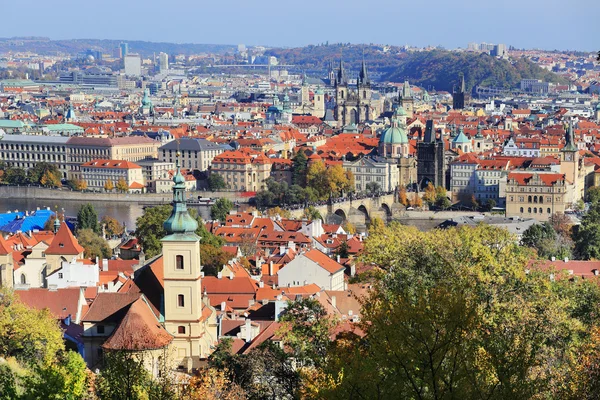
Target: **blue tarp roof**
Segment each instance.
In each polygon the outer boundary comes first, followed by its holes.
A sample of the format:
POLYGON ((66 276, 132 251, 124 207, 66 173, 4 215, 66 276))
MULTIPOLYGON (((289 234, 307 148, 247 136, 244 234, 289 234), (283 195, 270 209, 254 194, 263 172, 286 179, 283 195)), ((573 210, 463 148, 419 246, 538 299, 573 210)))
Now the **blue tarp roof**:
POLYGON ((54 212, 50 210, 38 210, 26 216, 24 212, 14 213, 0 214, 0 231, 11 233, 15 233, 18 231, 26 232, 32 230, 43 230, 46 223, 54 214, 54 212))

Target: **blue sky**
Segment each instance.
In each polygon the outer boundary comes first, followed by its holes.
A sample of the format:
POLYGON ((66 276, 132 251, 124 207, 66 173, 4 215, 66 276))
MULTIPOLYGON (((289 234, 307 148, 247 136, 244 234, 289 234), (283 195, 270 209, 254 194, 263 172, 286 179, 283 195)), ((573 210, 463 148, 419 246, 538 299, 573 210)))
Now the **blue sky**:
POLYGON ((2 13, 5 17, 0 25, 0 37, 25 36, 45 36, 55 39, 87 38, 158 41, 166 42, 296 46, 329 42, 371 43, 397 45, 441 45, 448 48, 465 47, 468 42, 504 43, 518 47, 553 49, 600 50, 600 25, 597 21, 600 10, 600 0, 428 0, 393 1, 389 0, 306 0, 297 1, 281 0, 223 0, 219 1, 201 0, 105 0, 101 1, 67 0, 58 1, 38 0, 19 1, 2 0, 2 13))

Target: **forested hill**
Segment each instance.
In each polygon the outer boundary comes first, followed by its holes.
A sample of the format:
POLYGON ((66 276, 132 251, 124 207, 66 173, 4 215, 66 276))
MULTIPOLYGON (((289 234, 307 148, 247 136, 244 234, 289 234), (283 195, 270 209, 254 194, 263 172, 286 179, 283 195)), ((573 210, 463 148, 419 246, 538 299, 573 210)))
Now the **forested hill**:
POLYGON ((460 74, 464 74, 467 91, 478 85, 511 88, 518 86, 522 79, 539 79, 554 83, 567 83, 567 80, 538 66, 534 63, 525 58, 506 60, 496 58, 483 53, 464 53, 437 50, 433 51, 412 53, 401 61, 395 70, 382 77, 386 80, 399 82, 408 79, 413 84, 427 88, 433 87, 438 90, 452 91, 453 86, 458 83, 460 74))
POLYGON ((481 53, 436 50, 417 52, 404 52, 398 47, 391 46, 386 48, 373 45, 349 45, 334 44, 326 45, 309 46, 298 48, 282 48, 270 49, 266 53, 276 56, 282 64, 292 64, 309 71, 326 71, 332 61, 337 69, 341 56, 350 75, 358 73, 363 57, 373 75, 380 75, 383 80, 400 82, 408 79, 411 83, 427 88, 450 91, 459 81, 460 74, 464 73, 468 91, 477 85, 487 86, 516 87, 522 78, 534 78, 556 83, 568 83, 565 79, 553 73, 543 69, 527 59, 504 60, 481 53))

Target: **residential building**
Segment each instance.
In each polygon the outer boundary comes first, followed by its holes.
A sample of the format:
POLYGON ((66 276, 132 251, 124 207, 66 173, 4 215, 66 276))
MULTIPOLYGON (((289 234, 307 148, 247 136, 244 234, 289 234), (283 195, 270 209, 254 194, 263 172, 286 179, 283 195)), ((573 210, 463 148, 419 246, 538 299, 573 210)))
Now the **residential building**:
POLYGON ((475 186, 474 196, 479 204, 484 205, 493 200, 497 207, 505 207, 506 186, 509 164, 509 160, 479 160, 475 170, 474 182, 475 186))
POLYGON ((297 256, 277 272, 280 287, 290 287, 303 286, 309 284, 315 284, 325 290, 345 290, 344 272, 345 267, 329 257, 318 249, 313 249, 297 256))
POLYGON ((69 155, 68 144, 69 138, 61 136, 45 136, 14 134, 0 136, 0 161, 4 161, 8 166, 21 168, 26 170, 33 167, 40 162, 44 162, 55 165, 61 173, 63 179, 67 178, 69 171, 69 155))
POLYGON ((141 68, 141 59, 140 55, 136 54, 126 54, 123 59, 124 59, 124 67, 125 75, 129 76, 138 77, 142 75, 141 68))
POLYGON ((568 186, 564 174, 549 172, 536 172, 520 171, 518 172, 512 172, 508 174, 506 190, 506 217, 514 217, 533 218, 539 221, 547 221, 552 214, 560 212, 564 213, 568 204, 568 186))
POLYGON ((379 186, 379 190, 387 192, 395 190, 400 181, 398 164, 394 160, 376 156, 368 156, 352 161, 343 161, 343 169, 353 172, 355 179, 355 186, 356 192, 368 192, 367 184, 371 183, 375 183, 379 186))
POLYGON ((174 162, 179 151, 182 168, 193 170, 205 171, 209 169, 214 158, 225 151, 229 146, 211 142, 205 139, 193 138, 182 138, 177 141, 172 141, 160 147, 158 150, 159 159, 164 162, 174 162))
POLYGON ((60 289, 70 287, 96 287, 99 282, 99 265, 88 260, 77 260, 73 259, 69 261, 64 261, 61 263, 61 267, 50 274, 46 277, 47 287, 51 289, 60 289))
POLYGON ((216 173, 222 176, 228 188, 237 191, 245 191, 254 192, 266 189, 265 181, 270 177, 272 164, 271 160, 261 153, 252 151, 248 149, 243 150, 227 151, 216 156, 213 160, 211 170, 212 173, 216 173))
POLYGON ((121 160, 97 159, 81 164, 81 178, 88 184, 88 189, 101 191, 105 189, 106 182, 110 181, 115 189, 119 181, 124 181, 129 189, 128 190, 129 193, 140 193, 144 192, 146 187, 142 170, 142 167, 132 162, 121 160))

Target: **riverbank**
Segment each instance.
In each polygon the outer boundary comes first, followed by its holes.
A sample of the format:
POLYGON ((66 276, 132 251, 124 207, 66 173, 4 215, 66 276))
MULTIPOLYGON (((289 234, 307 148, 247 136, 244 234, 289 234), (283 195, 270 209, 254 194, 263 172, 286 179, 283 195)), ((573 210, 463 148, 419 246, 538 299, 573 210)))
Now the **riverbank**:
MULTIPOLYGON (((131 203, 145 205, 167 204, 172 201, 172 195, 169 193, 150 193, 140 194, 118 193, 106 193, 84 192, 72 191, 66 188, 56 189, 45 188, 33 186, 8 186, 2 185, 0 188, 0 199, 26 199, 36 201, 44 201, 49 200, 56 201, 67 200, 84 202, 121 203, 131 203)), ((244 197, 238 192, 221 192, 199 191, 186 192, 187 197, 194 199, 199 197, 222 198, 226 198, 239 203, 247 203, 250 198, 244 197)))

